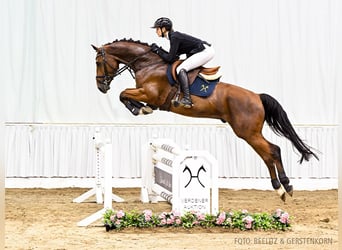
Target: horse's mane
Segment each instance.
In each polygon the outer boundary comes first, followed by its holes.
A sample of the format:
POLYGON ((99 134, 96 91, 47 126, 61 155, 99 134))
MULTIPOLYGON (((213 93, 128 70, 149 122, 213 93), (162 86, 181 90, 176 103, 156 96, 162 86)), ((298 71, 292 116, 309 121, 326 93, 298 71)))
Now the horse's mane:
POLYGON ((117 39, 110 43, 105 44, 105 45, 109 45, 117 42, 127 42, 134 43, 147 46, 152 46, 150 45, 149 44, 145 42, 141 42, 140 40, 133 40, 132 38, 128 39, 124 38, 119 40, 117 39))

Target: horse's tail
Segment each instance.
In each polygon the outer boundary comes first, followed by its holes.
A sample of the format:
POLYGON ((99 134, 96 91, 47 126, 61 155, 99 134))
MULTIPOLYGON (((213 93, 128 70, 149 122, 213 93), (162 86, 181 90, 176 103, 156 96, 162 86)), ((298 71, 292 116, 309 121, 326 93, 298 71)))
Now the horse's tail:
POLYGON ((299 151, 302 156, 299 162, 301 163, 305 160, 308 161, 312 155, 318 160, 317 155, 311 151, 310 147, 303 142, 295 131, 293 127, 290 122, 286 113, 278 101, 271 96, 266 94, 259 94, 264 107, 265 113, 265 120, 272 130, 277 134, 285 137, 291 141, 295 148, 299 151))

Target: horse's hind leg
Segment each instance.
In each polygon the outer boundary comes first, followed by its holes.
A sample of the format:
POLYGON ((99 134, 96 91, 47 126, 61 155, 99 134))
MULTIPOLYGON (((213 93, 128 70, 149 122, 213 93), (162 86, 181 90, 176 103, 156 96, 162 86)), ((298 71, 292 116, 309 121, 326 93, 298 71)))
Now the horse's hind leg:
POLYGON ((285 172, 282 161, 281 156, 281 151, 279 147, 275 145, 272 144, 272 145, 275 149, 276 153, 277 151, 275 158, 275 164, 277 169, 278 175, 280 182, 283 186, 288 194, 291 196, 293 195, 293 186, 288 184, 290 181, 285 172))
POLYGON ((285 201, 286 197, 285 194, 285 190, 292 196, 292 186, 289 185, 289 181, 282 166, 280 151, 279 147, 269 142, 260 134, 251 138, 245 139, 260 156, 263 160, 268 168, 271 178, 271 182, 274 189, 275 189, 282 200, 285 201), (276 171, 276 166, 278 171, 278 177, 276 171), (279 180, 278 178, 279 175, 279 180), (279 181, 280 178, 280 183, 279 181))
POLYGON ((291 196, 293 195, 293 186, 291 185, 289 185, 289 179, 287 176, 283 167, 283 165, 281 157, 281 150, 279 146, 269 143, 271 148, 272 154, 277 171, 280 182, 283 186, 287 193, 291 196))

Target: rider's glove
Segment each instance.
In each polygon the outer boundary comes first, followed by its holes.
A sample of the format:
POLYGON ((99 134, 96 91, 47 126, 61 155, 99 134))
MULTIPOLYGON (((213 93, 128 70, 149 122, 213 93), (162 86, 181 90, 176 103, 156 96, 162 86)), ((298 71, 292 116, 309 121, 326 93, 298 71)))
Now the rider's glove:
POLYGON ((151 51, 158 54, 158 52, 160 49, 160 48, 157 44, 153 43, 151 46, 151 51))

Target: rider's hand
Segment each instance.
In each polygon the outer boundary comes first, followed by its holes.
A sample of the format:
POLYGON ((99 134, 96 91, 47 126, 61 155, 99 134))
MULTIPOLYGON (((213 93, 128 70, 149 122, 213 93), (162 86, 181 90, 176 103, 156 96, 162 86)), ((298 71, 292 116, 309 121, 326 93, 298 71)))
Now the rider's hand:
POLYGON ((155 53, 157 53, 158 52, 160 48, 157 44, 153 43, 151 46, 151 51, 155 53))

